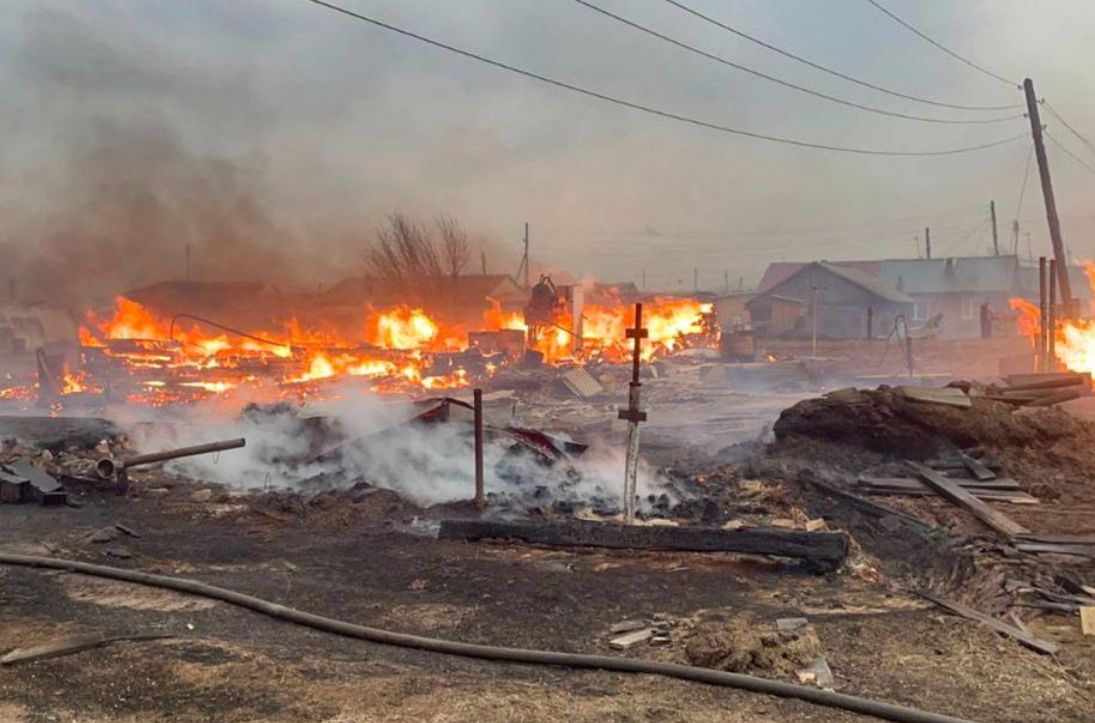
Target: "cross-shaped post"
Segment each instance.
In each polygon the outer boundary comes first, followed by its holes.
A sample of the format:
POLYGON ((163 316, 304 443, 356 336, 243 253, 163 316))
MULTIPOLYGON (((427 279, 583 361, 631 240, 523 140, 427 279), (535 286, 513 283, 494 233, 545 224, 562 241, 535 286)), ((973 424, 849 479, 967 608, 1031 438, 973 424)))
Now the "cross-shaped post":
POLYGON ((633 370, 632 379, 629 385, 629 399, 628 408, 618 410, 618 417, 629 422, 625 469, 624 490, 624 516, 627 524, 633 524, 635 515, 638 456, 639 446, 639 422, 647 420, 647 414, 640 410, 640 369, 642 340, 649 337, 648 329, 642 327, 642 303, 635 303, 635 327, 626 330, 626 337, 634 341, 632 365, 633 370))

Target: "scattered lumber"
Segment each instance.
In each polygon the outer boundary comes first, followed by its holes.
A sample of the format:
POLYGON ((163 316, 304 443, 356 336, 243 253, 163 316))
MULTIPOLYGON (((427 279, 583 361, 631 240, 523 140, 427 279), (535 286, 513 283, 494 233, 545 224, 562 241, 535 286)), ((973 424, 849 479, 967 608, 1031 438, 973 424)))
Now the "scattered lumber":
POLYGON ((929 486, 955 504, 964 507, 989 528, 1006 537, 1012 538, 1022 534, 1029 533, 1028 529, 1006 515, 993 509, 952 480, 925 466, 912 461, 906 461, 929 486))
POLYGON ((979 460, 963 452, 960 452, 960 457, 963 463, 976 480, 983 481, 995 480, 996 474, 979 460))
MULTIPOLYGON (((857 485, 864 487, 877 487, 919 490, 931 490, 920 479, 909 477, 874 477, 865 475, 858 478, 857 485)), ((1020 491, 1020 485, 1016 480, 1009 478, 997 478, 992 480, 984 481, 948 477, 951 481, 968 490, 1020 491)))
POLYGON ((998 632, 1016 640, 1021 644, 1037 652, 1050 655, 1056 654, 1059 648, 1056 644, 1036 637, 1019 629, 959 603, 942 598, 926 592, 920 592, 919 595, 930 601, 963 617, 980 622, 998 632))
POLYGON ((921 387, 903 386, 897 388, 906 399, 918 402, 938 404, 957 407, 968 408, 972 406, 972 402, 967 394, 959 388, 951 387, 934 388, 930 387, 921 387))
POLYGON ((734 552, 804 559, 826 567, 835 567, 847 556, 848 540, 844 535, 831 532, 811 532, 777 529, 742 529, 736 530, 691 526, 631 526, 611 523, 570 520, 541 522, 525 521, 501 522, 496 520, 442 520, 439 535, 440 539, 473 541, 488 540, 514 540, 534 544, 555 546, 707 552, 734 552))
POLYGON ((1091 393, 1092 382, 1090 373, 1062 372, 1064 373, 1048 373, 1011 375, 1004 378, 1006 387, 996 393, 985 394, 986 398, 1019 406, 1044 407, 1070 401, 1091 393))
POLYGON ((175 635, 164 633, 132 633, 115 635, 97 634, 66 637, 37 646, 26 648, 17 648, 0 657, 0 665, 8 665, 21 662, 28 662, 62 656, 123 641, 140 641, 173 638, 175 635))
POLYGON ((1014 544, 1015 548, 1021 552, 1040 554, 1053 554, 1070 555, 1095 559, 1095 545, 1068 544, 1054 543, 1028 542, 1019 541, 1014 544))
POLYGON ((879 505, 869 500, 818 480, 813 474, 805 472, 798 477, 803 483, 811 485, 819 491, 862 513, 879 519, 888 518, 896 519, 909 528, 925 536, 932 535, 940 531, 938 527, 922 521, 908 514, 879 505))

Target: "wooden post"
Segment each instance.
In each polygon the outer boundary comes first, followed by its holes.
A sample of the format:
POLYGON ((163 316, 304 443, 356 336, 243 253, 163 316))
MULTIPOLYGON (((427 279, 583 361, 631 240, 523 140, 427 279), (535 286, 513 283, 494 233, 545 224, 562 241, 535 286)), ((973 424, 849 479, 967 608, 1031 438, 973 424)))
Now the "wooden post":
POLYGON ((475 506, 482 511, 486 506, 484 482, 483 441, 483 424, 482 389, 476 388, 473 392, 474 426, 474 453, 475 475, 475 506))
POLYGON ((1061 305, 1067 310, 1066 315, 1072 313, 1072 296, 1067 266, 1068 262, 1055 201, 1055 197, 1045 148, 1038 104, 1032 80, 1028 77, 1024 82, 1024 89, 1034 145, 1035 155, 1037 160, 1047 218, 1054 255, 1057 260, 1057 271, 1061 305))
POLYGON ((639 447, 639 422, 647 420, 647 414, 640 410, 640 394, 641 386, 640 377, 641 345, 642 339, 647 338, 649 333, 642 325, 642 303, 635 303, 635 327, 626 330, 626 338, 633 339, 632 379, 629 385, 629 402, 627 408, 618 410, 618 418, 627 420, 629 424, 625 468, 624 491, 624 517, 627 524, 633 524, 635 515, 638 457, 639 447))
POLYGON ((818 338, 819 316, 819 297, 818 288, 815 284, 811 289, 812 323, 812 356, 816 357, 818 354, 818 338))
POLYGON ((1042 255, 1039 259, 1039 316, 1037 350, 1037 367, 1039 371, 1044 372, 1049 371, 1046 361, 1047 345, 1046 323, 1047 319, 1047 258, 1042 255))
POLYGON ((931 251, 931 246, 930 227, 925 227, 925 238, 926 258, 930 260, 932 258, 931 251))
POLYGON ((995 201, 993 199, 990 203, 990 209, 991 225, 993 245, 994 255, 999 257, 998 231, 997 226, 997 221, 995 205, 995 201))
POLYGON ((529 272, 530 261, 529 252, 529 226, 528 222, 525 222, 524 229, 524 286, 526 290, 530 289, 529 272))
POLYGON ((1046 330, 1047 346, 1047 371, 1052 372, 1056 370, 1055 342, 1057 313, 1056 300, 1057 295, 1056 268, 1058 264, 1056 259, 1049 259, 1047 316, 1046 330))

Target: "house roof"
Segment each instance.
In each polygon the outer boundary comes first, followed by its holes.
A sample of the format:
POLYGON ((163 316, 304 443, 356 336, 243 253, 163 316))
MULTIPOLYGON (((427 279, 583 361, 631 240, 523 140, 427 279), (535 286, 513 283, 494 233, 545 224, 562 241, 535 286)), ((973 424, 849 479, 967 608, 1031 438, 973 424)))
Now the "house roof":
MULTIPOLYGON (((784 281, 812 262, 786 262, 782 261, 770 263, 757 286, 755 293, 762 293, 784 281)), ((852 261, 823 262, 833 265, 857 269, 869 275, 877 275, 880 261, 858 260, 852 261)))
MULTIPOLYGON (((1084 299, 1093 299, 1092 283, 1085 268, 1081 266, 1074 265, 1069 267, 1069 276, 1073 298, 1084 299)), ((1023 265, 1019 266, 1018 287, 1017 292, 1031 298, 1036 298, 1039 292, 1038 265, 1023 265)))
POLYGON ((946 258, 886 260, 880 262, 878 277, 908 294, 965 293, 1013 293, 1017 291, 1018 277, 1018 258, 1014 256, 990 256, 946 258))
MULTIPOLYGON (((754 300, 767 293, 772 291, 798 275, 812 269, 819 269, 836 276, 858 287, 880 299, 895 303, 913 303, 914 300, 890 284, 858 268, 820 261, 802 265, 779 282, 765 291, 760 291, 754 296, 754 300)), ((778 296, 773 293, 772 297, 778 296)))

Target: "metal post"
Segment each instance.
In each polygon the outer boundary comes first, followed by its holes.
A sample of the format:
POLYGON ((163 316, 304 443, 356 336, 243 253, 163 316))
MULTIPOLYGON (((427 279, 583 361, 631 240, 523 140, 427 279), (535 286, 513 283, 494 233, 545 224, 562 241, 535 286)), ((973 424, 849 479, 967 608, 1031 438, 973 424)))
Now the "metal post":
POLYGON ((484 483, 483 438, 483 424, 482 389, 477 388, 473 390, 474 424, 474 453, 475 475, 475 506, 482 511, 486 506, 484 483))
POLYGON ((633 339, 632 379, 629 385, 629 403, 627 408, 618 410, 618 417, 629 421, 624 484, 624 516, 627 524, 633 524, 635 517, 638 457, 639 449, 639 422, 647 420, 647 414, 640 410, 640 394, 641 386, 640 377, 641 345, 642 339, 647 338, 649 334, 648 330, 642 327, 642 303, 635 303, 635 327, 626 330, 626 338, 633 339))
POLYGON ((1044 372, 1049 370, 1046 362, 1047 342, 1046 326, 1047 314, 1047 260, 1043 255, 1039 260, 1039 316, 1037 350, 1037 370, 1044 372))
POLYGON ((1049 259, 1047 316, 1046 330, 1047 340, 1047 371, 1051 372, 1056 371, 1055 341, 1058 312, 1056 302, 1057 293, 1056 272, 1057 263, 1056 259, 1049 259))
POLYGON ((1058 263, 1057 271, 1061 305, 1066 309, 1066 314, 1072 314, 1072 296, 1067 266, 1068 262, 1063 240, 1043 137, 1043 133, 1038 104, 1032 80, 1028 77, 1024 82, 1024 89, 1034 145, 1035 155, 1037 160, 1048 224, 1055 257, 1058 263))

